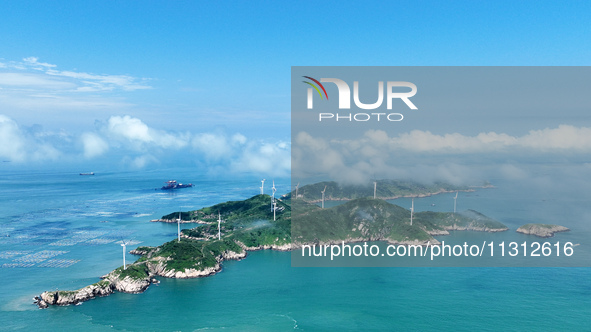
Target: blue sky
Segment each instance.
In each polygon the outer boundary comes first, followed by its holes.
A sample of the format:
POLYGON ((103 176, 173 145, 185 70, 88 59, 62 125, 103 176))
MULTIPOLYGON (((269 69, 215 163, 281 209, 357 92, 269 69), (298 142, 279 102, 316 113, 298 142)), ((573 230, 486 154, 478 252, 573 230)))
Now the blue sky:
POLYGON ((290 139, 290 66, 314 65, 589 65, 591 57, 591 28, 588 22, 591 6, 588 2, 520 2, 516 1, 466 2, 429 1, 365 2, 267 2, 127 1, 115 2, 93 1, 19 2, 1 1, 0 6, 0 143, 0 159, 11 161, 11 167, 43 168, 51 164, 106 168, 142 168, 167 166, 164 156, 189 156, 187 164, 215 168, 230 167, 259 174, 288 174, 290 139))

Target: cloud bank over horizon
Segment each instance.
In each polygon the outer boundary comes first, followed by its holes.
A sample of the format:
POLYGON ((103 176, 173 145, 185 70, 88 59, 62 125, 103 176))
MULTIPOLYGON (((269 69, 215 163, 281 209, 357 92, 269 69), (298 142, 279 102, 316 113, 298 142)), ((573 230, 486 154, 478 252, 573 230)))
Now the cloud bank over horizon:
POLYGON ((493 132, 483 132, 470 136, 455 132, 439 135, 427 131, 415 130, 391 136, 383 130, 367 130, 360 138, 343 140, 318 138, 304 131, 294 134, 292 168, 294 177, 303 178, 324 176, 340 182, 351 183, 363 183, 376 178, 398 178, 421 179, 425 182, 444 181, 456 184, 472 184, 485 179, 492 174, 506 178, 518 179, 527 176, 527 171, 515 165, 534 162, 551 163, 570 161, 580 161, 581 157, 591 152, 591 128, 568 125, 561 125, 557 127, 531 130, 526 134, 519 136, 493 132), (487 176, 482 172, 486 168, 487 176))
POLYGON ((250 139, 240 133, 228 134, 222 131, 197 133, 185 132, 173 132, 157 129, 149 126, 140 119, 126 115, 113 115, 105 121, 95 121, 95 131, 86 131, 79 135, 75 135, 64 132, 48 132, 38 127, 24 128, 11 118, 0 114, 0 158, 4 161, 9 161, 15 164, 40 165, 51 163, 75 163, 90 164, 104 162, 131 169, 141 169, 160 166, 191 165, 204 166, 211 174, 241 173, 267 174, 277 176, 288 176, 290 171, 290 143, 283 141, 268 142, 263 140, 250 139))
POLYGON ((314 137, 306 132, 296 133, 293 146, 287 141, 268 141, 249 138, 239 132, 227 133, 221 130, 204 132, 162 130, 149 125, 139 118, 126 115, 113 115, 104 120, 95 120, 95 129, 78 134, 46 131, 39 126, 23 127, 8 116, 0 115, 0 159, 11 162, 15 165, 44 165, 65 163, 85 165, 106 164, 116 168, 141 169, 179 165, 186 166, 198 166, 212 174, 232 174, 247 173, 288 176, 293 166, 295 177, 321 176, 327 175, 333 179, 348 182, 363 182, 375 177, 390 178, 420 178, 426 181, 444 180, 453 183, 481 180, 483 175, 473 165, 489 163, 505 178, 521 178, 527 173, 516 164, 533 160, 566 160, 591 153, 591 128, 560 125, 555 128, 534 129, 520 136, 494 132, 485 132, 471 136, 455 133, 437 135, 427 131, 416 130, 392 136, 382 130, 369 130, 356 140, 331 140, 314 137))

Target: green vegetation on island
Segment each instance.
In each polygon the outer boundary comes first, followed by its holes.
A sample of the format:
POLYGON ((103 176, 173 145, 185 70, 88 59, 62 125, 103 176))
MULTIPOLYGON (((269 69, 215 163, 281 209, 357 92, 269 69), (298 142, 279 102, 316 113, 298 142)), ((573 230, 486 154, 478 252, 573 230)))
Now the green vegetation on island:
MULTIPOLYGON (((271 209, 271 196, 264 194, 259 194, 248 199, 239 201, 231 201, 214 205, 197 210, 185 212, 180 212, 181 216, 181 220, 186 221, 209 223, 217 222, 219 213, 222 219, 226 222, 238 220, 242 222, 256 220, 273 220, 273 212, 271 209)), ((284 218, 289 217, 291 208, 289 202, 285 202, 280 199, 276 199, 277 210, 282 212, 280 215, 284 218)), ((166 215, 161 218, 163 220, 174 220, 178 219, 179 213, 178 211, 166 215)))
POLYGON ((341 205, 324 209, 301 200, 296 200, 294 204, 292 226, 292 235, 297 245, 312 243, 330 243, 342 241, 386 241, 394 243, 428 243, 435 244, 439 242, 432 235, 445 235, 450 230, 470 230, 494 232, 507 230, 506 226, 501 223, 472 210, 460 213, 444 212, 423 212, 415 213, 411 224, 411 212, 406 209, 379 199, 367 198, 359 198, 347 202, 341 205))
MULTIPOLYGON (((303 199, 291 199, 290 194, 276 201, 275 214, 272 209, 270 196, 261 194, 241 201, 231 201, 200 209, 181 213, 181 218, 186 222, 198 222, 195 228, 182 230, 180 241, 176 239, 155 247, 141 246, 129 252, 141 256, 136 262, 118 268, 103 277, 99 282, 74 291, 45 292, 36 298, 38 306, 75 304, 99 296, 105 296, 117 291, 129 293, 140 293, 155 281, 154 276, 177 278, 191 278, 208 276, 221 270, 221 264, 224 260, 245 258, 247 251, 263 249, 290 250, 305 244, 325 243, 341 241, 349 242, 362 241, 387 241, 401 244, 420 243, 439 244, 432 236, 448 234, 449 230, 501 231, 507 229, 504 225, 472 210, 460 213, 428 212, 414 213, 412 225, 410 210, 380 199, 367 198, 366 191, 342 188, 331 197, 343 198, 347 195, 352 198, 344 204, 324 209, 303 199), (218 217, 221 221, 218 239, 218 217)), ((392 185, 381 194, 387 195, 424 196, 440 192, 468 189, 442 184, 426 187, 399 181, 384 181, 392 185)), ((178 218, 179 211, 162 217, 171 221, 178 218)), ((321 183, 302 188, 323 188, 329 184, 321 183)), ((336 183, 332 183, 333 188, 337 188, 336 183)))

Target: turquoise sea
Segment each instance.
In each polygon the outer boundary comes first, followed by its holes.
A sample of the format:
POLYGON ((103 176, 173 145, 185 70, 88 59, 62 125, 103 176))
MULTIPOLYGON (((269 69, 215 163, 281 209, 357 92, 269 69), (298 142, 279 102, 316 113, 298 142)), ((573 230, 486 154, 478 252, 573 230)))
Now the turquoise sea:
MULTIPOLYGON (((186 280, 161 279, 160 285, 153 285, 143 294, 116 294, 86 302, 81 305, 38 310, 31 299, 45 290, 79 288, 98 281, 98 277, 121 265, 122 251, 117 241, 123 239, 133 241, 128 250, 140 245, 157 245, 176 237, 176 225, 148 222, 173 211, 194 209, 224 201, 247 198, 259 192, 260 178, 211 179, 188 168, 136 172, 96 172, 96 176, 79 176, 77 172, 3 172, 0 177, 0 330, 169 331, 223 330, 256 331, 284 331, 296 329, 307 331, 345 330, 458 331, 586 331, 591 327, 591 268, 449 267, 425 268, 291 268, 291 254, 287 252, 263 251, 251 252, 245 260, 224 262, 223 271, 211 277, 186 280), (194 188, 170 192, 154 190, 170 179, 195 183, 194 188)), ((574 229, 589 227, 588 192, 579 190, 573 195, 560 195, 555 191, 532 190, 524 195, 521 183, 491 179, 498 188, 478 190, 460 197, 458 209, 475 209, 508 225, 512 230, 527 222, 549 222, 561 218, 571 221, 573 232, 558 235, 588 246, 574 229)), ((452 193, 414 200, 416 210, 448 210, 452 193)), ((279 193, 287 193, 290 187, 289 179, 274 179, 279 193)), ((463 239, 466 235, 460 232, 440 239, 463 239)), ((408 207, 411 201, 401 199, 393 202, 408 207)), ((126 255, 129 262, 137 257, 126 255)), ((568 192, 556 186, 558 192, 568 192)))

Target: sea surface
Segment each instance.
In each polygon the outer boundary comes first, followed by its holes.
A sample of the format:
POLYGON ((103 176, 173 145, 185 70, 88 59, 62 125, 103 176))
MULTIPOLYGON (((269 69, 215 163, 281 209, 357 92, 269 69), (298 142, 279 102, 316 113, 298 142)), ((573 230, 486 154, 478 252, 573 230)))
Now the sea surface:
MULTIPOLYGON (((122 265, 122 249, 118 241, 129 241, 128 251, 140 245, 157 245, 176 238, 176 225, 148 222, 174 211, 195 209, 230 200, 244 199, 259 193, 260 178, 213 179, 191 169, 169 169, 137 172, 98 172, 93 176, 81 176, 76 172, 51 172, 13 171, 0 173, 0 330, 123 331, 195 331, 200 330, 285 331, 294 329, 308 331, 342 330, 467 331, 586 331, 591 327, 591 268, 583 267, 552 268, 490 267, 291 268, 291 253, 270 250, 250 252, 245 260, 224 262, 222 272, 207 278, 176 280, 160 278, 160 285, 153 285, 143 294, 116 294, 86 302, 80 305, 39 310, 32 302, 33 297, 46 290, 74 290, 98 281, 99 277, 122 265), (167 179, 194 183, 195 187, 171 192, 158 190, 167 179)), ((480 189, 471 193, 459 193, 458 210, 475 209, 510 226, 510 239, 517 227, 528 222, 562 223, 572 227, 573 232, 557 234, 555 239, 572 240, 586 247, 588 241, 574 230, 589 228, 589 192, 579 190, 572 195, 534 188, 527 192, 519 182, 492 179, 496 189, 480 189)), ((415 199, 415 211, 433 210, 446 211, 453 207, 453 193, 415 199)), ((274 179, 279 193, 287 193, 290 188, 289 179, 274 179)), ((460 241, 470 240, 466 233, 458 232, 438 240, 460 241)), ((392 202, 408 208, 411 200, 401 199, 392 202)), ((266 179, 265 192, 270 194, 270 180, 266 179)), ((138 258, 127 253, 126 260, 130 262, 138 258)))

